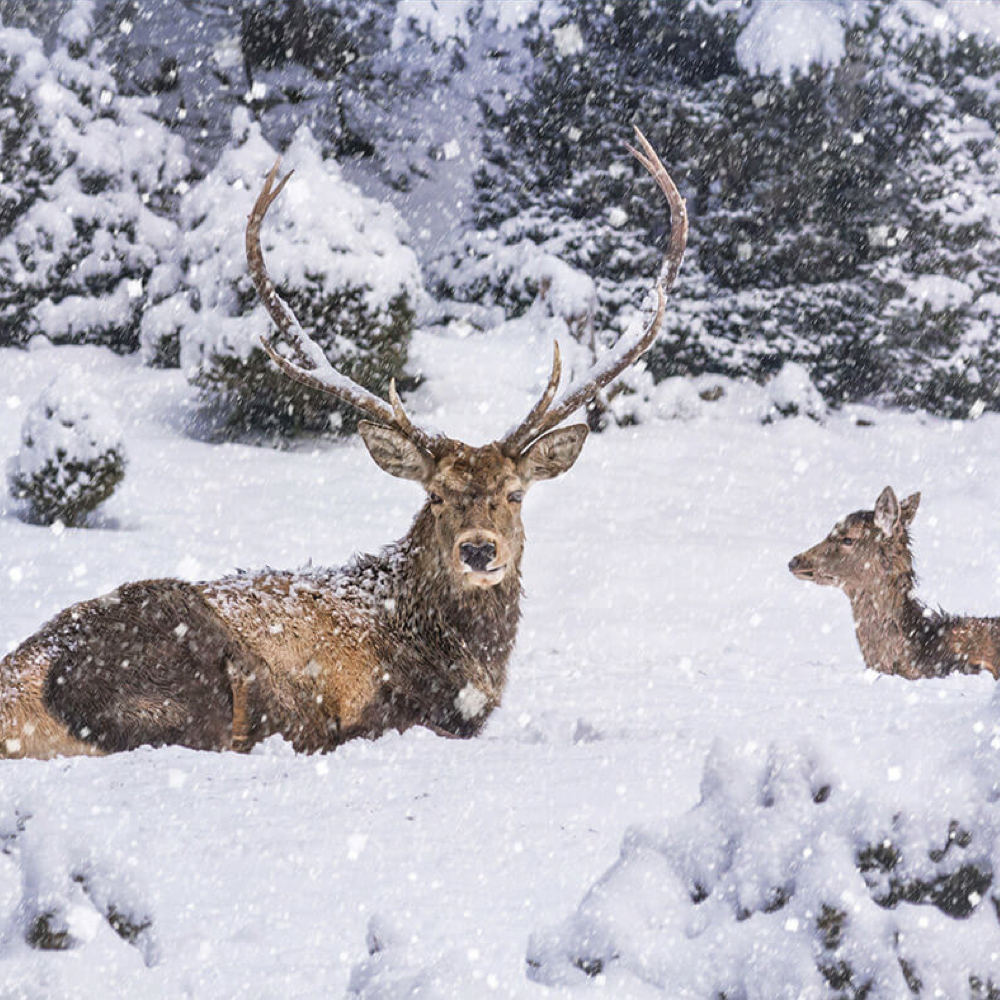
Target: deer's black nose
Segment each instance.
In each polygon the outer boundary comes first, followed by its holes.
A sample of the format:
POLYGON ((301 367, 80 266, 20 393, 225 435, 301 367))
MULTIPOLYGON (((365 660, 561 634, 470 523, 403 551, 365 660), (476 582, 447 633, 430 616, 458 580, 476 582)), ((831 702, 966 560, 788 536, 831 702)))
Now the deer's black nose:
POLYGON ((480 544, 462 543, 459 548, 459 552, 462 562, 474 571, 485 571, 496 556, 496 545, 490 541, 480 544))
POLYGON ((789 570, 793 573, 799 570, 802 566, 803 561, 801 557, 797 555, 790 560, 788 564, 789 570))

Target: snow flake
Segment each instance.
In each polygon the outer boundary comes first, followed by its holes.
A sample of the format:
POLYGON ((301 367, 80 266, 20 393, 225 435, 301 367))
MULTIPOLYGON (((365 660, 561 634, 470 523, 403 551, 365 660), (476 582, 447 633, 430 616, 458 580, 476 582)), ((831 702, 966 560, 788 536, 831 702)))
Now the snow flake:
POLYGON ((462 689, 455 698, 455 704, 464 720, 470 720, 480 715, 485 708, 488 700, 484 692, 470 681, 462 689))
POLYGON ((556 49, 562 56, 566 57, 581 53, 584 49, 584 40, 579 26, 575 23, 553 29, 552 33, 556 49))
POLYGON ((358 860, 365 848, 367 843, 367 835, 360 833, 353 833, 348 836, 347 841, 347 851, 349 860, 358 860))

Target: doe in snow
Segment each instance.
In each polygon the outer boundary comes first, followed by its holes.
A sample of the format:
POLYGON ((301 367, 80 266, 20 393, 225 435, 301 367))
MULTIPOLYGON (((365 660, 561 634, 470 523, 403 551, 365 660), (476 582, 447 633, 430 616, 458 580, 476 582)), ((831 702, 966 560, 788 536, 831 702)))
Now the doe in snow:
POLYGON ((627 338, 556 399, 561 373, 558 346, 546 390, 520 424, 492 444, 477 448, 421 429, 408 418, 393 385, 384 401, 335 370, 278 295, 264 263, 259 233, 266 213, 288 178, 275 185, 277 164, 268 177, 248 219, 246 257, 257 291, 281 335, 281 346, 264 342, 272 361, 291 378, 348 402, 369 417, 358 428, 373 460, 390 475, 420 482, 427 496, 406 537, 375 554, 360 556, 344 568, 283 572, 269 570, 195 584, 170 579, 128 583, 108 595, 65 609, 0 663, 0 757, 116 752, 146 744, 244 750, 272 733, 281 733, 299 750, 329 749, 350 738, 421 725, 450 736, 476 735, 502 697, 520 614, 520 570, 524 539, 520 510, 525 490, 535 482, 556 477, 573 466, 587 435, 587 425, 558 426, 646 352, 663 324, 666 290, 675 280, 687 241, 685 204, 655 152, 637 128, 640 151, 628 147, 657 183, 671 206, 671 241, 657 284, 657 313, 640 335, 627 338))
POLYGON ((1000 618, 955 617, 927 607, 913 594, 916 582, 909 531, 920 501, 919 492, 900 502, 889 485, 879 496, 873 511, 855 511, 839 522, 824 540, 790 560, 789 569, 797 578, 843 589, 851 602, 859 642, 867 667, 877 671, 913 679, 984 671, 1000 677, 1000 618))

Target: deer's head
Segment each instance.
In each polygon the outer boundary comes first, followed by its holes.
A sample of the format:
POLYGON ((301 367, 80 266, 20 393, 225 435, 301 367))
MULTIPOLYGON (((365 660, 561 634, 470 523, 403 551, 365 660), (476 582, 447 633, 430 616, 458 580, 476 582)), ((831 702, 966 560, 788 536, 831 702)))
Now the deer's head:
POLYGON ((474 447, 416 426, 406 414, 393 383, 384 401, 335 370, 316 343, 305 333, 267 274, 260 243, 260 230, 265 214, 291 175, 276 183, 278 164, 271 171, 250 214, 246 232, 246 250, 249 269, 261 299, 282 335, 283 354, 267 339, 262 344, 276 365, 294 380, 347 402, 371 418, 360 423, 358 428, 371 457, 388 474, 421 483, 427 493, 426 510, 433 520, 438 563, 447 566, 464 587, 487 588, 498 584, 518 569, 524 542, 520 508, 525 491, 536 481, 554 478, 569 469, 577 459, 587 434, 587 425, 557 426, 615 379, 648 349, 661 329, 665 308, 665 292, 676 277, 687 241, 687 216, 683 200, 656 154, 639 130, 635 129, 642 151, 627 147, 654 178, 672 209, 670 246, 656 286, 658 307, 652 320, 639 336, 625 337, 556 400, 562 367, 557 344, 548 384, 524 420, 502 438, 484 447, 474 447))
POLYGON ((548 432, 518 454, 504 449, 500 443, 476 448, 454 441, 443 442, 433 451, 419 445, 396 429, 364 421, 358 427, 370 455, 383 470, 395 476, 420 482, 427 492, 427 507, 432 516, 435 541, 442 561, 466 587, 493 587, 519 567, 524 537, 520 508, 526 490, 535 481, 552 478, 568 470, 575 463, 587 434, 587 425, 573 425, 548 432))
POLYGON ((921 496, 917 492, 900 503, 891 487, 887 486, 880 495, 873 510, 853 512, 836 524, 828 536, 816 545, 794 557, 789 564, 789 569, 797 578, 823 585, 836 586, 849 592, 863 589, 873 580, 913 573, 908 529, 916 514, 921 496))

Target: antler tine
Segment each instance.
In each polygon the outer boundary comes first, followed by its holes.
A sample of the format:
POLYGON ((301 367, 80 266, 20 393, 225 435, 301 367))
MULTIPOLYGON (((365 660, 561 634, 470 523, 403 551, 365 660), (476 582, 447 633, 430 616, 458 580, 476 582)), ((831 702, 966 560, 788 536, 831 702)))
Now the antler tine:
POLYGON ((319 345, 306 334, 291 309, 281 298, 266 268, 260 242, 260 232, 263 219, 291 176, 291 171, 274 186, 280 164, 280 157, 268 174, 249 216, 246 231, 246 254, 250 274, 261 300, 282 337, 305 368, 282 356, 269 338, 261 337, 262 347, 283 373, 298 383, 340 399, 381 423, 396 427, 417 444, 429 451, 436 451, 445 439, 427 433, 413 425, 403 410, 393 383, 390 388, 390 404, 383 400, 338 371, 331 365, 319 345))
POLYGON ((561 377, 561 357, 558 341, 553 341, 553 359, 551 372, 545 389, 524 420, 504 436, 498 443, 502 450, 513 453, 519 453, 528 439, 532 436, 534 425, 548 409, 556 393, 561 377))
POLYGON ((675 184, 653 148, 637 125, 633 125, 636 137, 643 148, 643 154, 626 142, 626 147, 652 176, 668 200, 671 212, 671 238, 663 269, 658 283, 666 290, 673 286, 681 265, 688 235, 688 222, 685 202, 675 184))
POLYGON ((587 402, 631 365, 653 344, 661 329, 665 313, 665 293, 673 284, 679 271, 687 241, 688 225, 685 202, 650 143, 636 125, 635 130, 642 152, 626 143, 626 147, 652 176, 668 200, 671 214, 671 231, 670 244, 656 283, 657 305, 654 317, 637 339, 623 337, 606 358, 596 364, 580 379, 568 389, 556 404, 541 415, 536 426, 522 443, 523 447, 555 426, 587 402))
POLYGON ((394 416, 394 421, 397 427, 412 440, 433 454, 447 439, 429 435, 412 423, 405 411, 397 391, 394 378, 391 378, 388 392, 389 400, 394 416))

